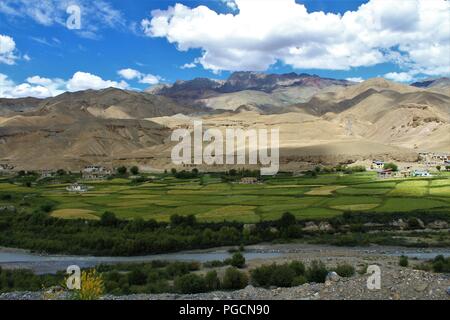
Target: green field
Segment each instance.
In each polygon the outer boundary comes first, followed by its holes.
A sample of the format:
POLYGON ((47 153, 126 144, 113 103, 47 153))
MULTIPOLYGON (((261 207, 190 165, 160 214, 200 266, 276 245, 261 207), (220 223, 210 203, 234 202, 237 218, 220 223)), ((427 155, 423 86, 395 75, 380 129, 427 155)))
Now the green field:
POLYGON ((0 186, 0 195, 10 194, 13 198, 1 197, 0 206, 11 205, 33 208, 46 203, 52 203, 52 216, 72 219, 77 218, 94 219, 106 211, 114 212, 118 218, 131 219, 137 217, 167 222, 172 214, 185 215, 195 214, 199 221, 237 221, 249 223, 265 220, 276 220, 287 210, 299 218, 310 219, 337 216, 345 211, 364 212, 405 212, 417 209, 450 210, 450 177, 446 175, 430 178, 395 179, 379 181, 372 172, 345 174, 325 174, 314 177, 293 177, 287 174, 267 179, 263 184, 249 185, 221 182, 220 178, 207 175, 201 184, 199 179, 176 179, 170 176, 160 176, 156 181, 133 185, 128 179, 117 179, 86 184, 92 187, 88 192, 80 194, 71 194, 65 190, 66 185, 48 185, 27 187, 11 184, 2 179, 0 186))

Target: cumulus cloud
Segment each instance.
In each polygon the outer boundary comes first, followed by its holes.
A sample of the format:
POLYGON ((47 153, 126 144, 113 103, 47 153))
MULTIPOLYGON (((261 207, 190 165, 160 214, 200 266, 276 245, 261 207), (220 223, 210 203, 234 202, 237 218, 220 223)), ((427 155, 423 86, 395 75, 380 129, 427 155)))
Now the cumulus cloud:
POLYGON ((144 74, 137 70, 129 68, 125 68, 127 69, 122 69, 118 71, 118 74, 123 78, 127 80, 138 80, 139 82, 140 83, 153 85, 159 83, 161 79, 161 77, 155 75, 149 74, 144 74))
POLYGON ((0 98, 15 98, 30 97, 43 98, 52 97, 63 93, 67 91, 77 91, 91 89, 97 90, 112 87, 123 89, 128 88, 128 84, 124 81, 119 82, 110 80, 104 80, 99 76, 84 72, 77 72, 68 80, 57 78, 52 78, 52 79, 39 76, 32 76, 27 78, 25 82, 17 84, 5 74, 0 74, 0 98))
POLYGON ((67 89, 70 91, 77 91, 90 89, 97 90, 113 87, 117 88, 124 89, 128 87, 127 83, 123 81, 119 82, 108 80, 104 80, 100 77, 96 75, 89 73, 77 71, 73 76, 67 83, 67 89))
POLYGON ((81 30, 75 30, 80 36, 88 38, 94 38, 98 37, 98 30, 104 28, 121 28, 125 27, 125 20, 122 13, 118 10, 112 7, 107 1, 101 0, 92 1, 86 0, 50 0, 40 1, 18 0, 2 0, 0 4, 0 12, 9 17, 20 18, 29 18, 33 20, 37 23, 45 26, 60 25, 66 26, 66 23, 69 16, 66 9, 71 5, 75 4, 80 7, 81 15, 81 30))
POLYGON ((371 0, 354 11, 348 11, 343 14, 316 12, 308 12, 306 7, 291 0, 234 0, 239 11, 235 14, 226 14, 218 13, 205 6, 200 6, 193 8, 180 4, 170 7, 166 10, 155 10, 151 12, 151 18, 141 20, 141 26, 146 35, 153 37, 162 37, 175 44, 178 50, 201 49, 203 54, 197 60, 203 67, 214 71, 227 70, 232 71, 241 70, 264 71, 278 60, 295 68, 310 68, 336 70, 347 70, 354 67, 369 66, 391 61, 404 69, 411 70, 416 73, 435 74, 446 74, 450 72, 450 2, 443 0, 407 0, 389 1, 371 0))
POLYGON ((14 64, 17 58, 15 54, 16 49, 16 45, 15 42, 12 37, 5 35, 1 35, 0 33, 0 63, 4 63, 10 65, 14 64))
POLYGON ((410 82, 414 80, 414 76, 409 73, 405 72, 389 72, 391 73, 387 73, 383 76, 387 79, 392 80, 398 82, 410 82))
POLYGON ((8 76, 0 73, 0 98, 19 98, 28 97, 45 98, 63 93, 65 89, 65 82, 60 79, 52 79, 44 78, 37 76, 27 78, 26 82, 20 84, 16 84, 15 82, 8 78, 8 76))

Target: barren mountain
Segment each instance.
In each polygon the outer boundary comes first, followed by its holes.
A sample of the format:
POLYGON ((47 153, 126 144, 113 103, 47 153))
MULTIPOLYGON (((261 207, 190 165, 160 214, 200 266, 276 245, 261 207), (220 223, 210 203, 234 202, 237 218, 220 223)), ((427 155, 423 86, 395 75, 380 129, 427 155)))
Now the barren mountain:
POLYGON ((280 132, 280 152, 282 169, 294 170, 320 163, 330 164, 372 159, 381 159, 401 161, 416 161, 418 151, 433 151, 450 152, 450 96, 423 88, 399 84, 382 79, 372 79, 355 85, 322 84, 318 78, 304 75, 280 77, 263 77, 256 74, 236 74, 229 83, 206 79, 183 82, 165 88, 170 91, 178 88, 176 99, 190 97, 197 101, 203 100, 211 109, 182 105, 165 96, 114 89, 68 93, 45 100, 32 99, 2 100, 0 106, 5 111, 0 117, 0 163, 12 163, 16 168, 37 169, 66 168, 77 170, 87 164, 102 163, 111 166, 137 164, 145 168, 161 169, 173 167, 169 156, 174 142, 170 141, 171 131, 176 128, 192 128, 193 119, 202 119, 205 127, 213 127, 222 130, 229 128, 255 129, 260 128, 278 128, 280 132), (319 81, 315 86, 305 87, 294 85, 300 78, 306 81, 319 81), (225 93, 218 92, 239 89, 245 90, 225 93), (304 100, 306 90, 311 97, 304 100), (260 91, 254 87, 263 86, 260 91))
POLYGON ((338 88, 350 85, 354 83, 344 80, 339 80, 326 78, 322 78, 316 75, 289 73, 287 74, 268 74, 252 72, 234 72, 228 79, 223 81, 200 78, 188 81, 178 81, 172 85, 167 85, 159 86, 149 89, 148 92, 159 95, 169 97, 183 104, 200 105, 215 109, 234 110, 242 105, 249 104, 268 107, 278 107, 287 106, 295 103, 308 101, 315 94, 322 91, 332 91, 338 88))

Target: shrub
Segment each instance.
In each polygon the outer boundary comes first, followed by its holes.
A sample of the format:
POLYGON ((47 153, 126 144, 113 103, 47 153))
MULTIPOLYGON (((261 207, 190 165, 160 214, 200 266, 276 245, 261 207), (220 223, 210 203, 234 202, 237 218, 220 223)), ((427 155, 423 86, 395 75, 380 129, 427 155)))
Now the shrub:
POLYGON ((273 266, 275 265, 263 265, 251 271, 251 278, 252 282, 255 286, 259 286, 266 287, 270 285, 270 282, 273 271, 273 266))
POLYGON ((181 293, 187 294, 192 293, 198 293, 205 292, 206 290, 206 286, 205 279, 202 277, 198 275, 193 273, 189 273, 176 278, 174 283, 175 285, 176 290, 181 293))
POLYGON ((300 276, 305 274, 306 269, 304 264, 302 262, 298 261, 292 261, 289 265, 290 268, 293 269, 296 275, 296 276, 300 276))
POLYGON ((235 252, 237 253, 234 253, 230 261, 230 265, 234 267, 241 268, 243 268, 245 264, 245 259, 243 255, 239 252, 235 252))
POLYGON ((235 267, 231 267, 226 270, 222 283, 222 287, 225 289, 230 289, 228 290, 236 289, 240 289, 245 288, 248 284, 248 277, 245 273, 240 271, 236 268, 235 267))
POLYGON ((407 267, 409 263, 408 258, 409 257, 405 256, 402 255, 399 260, 399 265, 402 267, 407 267))
POLYGON ((324 264, 320 261, 314 260, 308 268, 306 272, 306 275, 308 282, 323 283, 325 282, 326 277, 328 273, 328 271, 324 264))
POLYGON ((220 288, 220 281, 217 275, 217 272, 215 271, 209 271, 205 276, 205 284, 208 291, 212 291, 216 290, 220 288))
POLYGON ((355 269, 352 265, 346 264, 342 264, 337 266, 335 271, 339 276, 344 277, 350 277, 354 275, 355 273, 355 269))
POLYGON ((136 270, 131 271, 128 276, 130 286, 131 285, 144 285, 147 281, 147 275, 142 271, 138 269, 134 269, 136 270))
POLYGON ((75 290, 73 298, 77 300, 97 300, 103 295, 104 291, 104 284, 102 279, 100 275, 98 275, 95 269, 88 271, 82 271, 81 276, 81 286, 79 290, 75 290))
POLYGON ((289 287, 291 286, 296 275, 295 271, 288 266, 290 265, 285 264, 284 265, 274 266, 272 274, 270 280, 270 284, 279 287, 289 287))
POLYGON ((308 281, 307 280, 305 276, 298 276, 294 278, 292 282, 292 286, 299 286, 304 284, 308 281))

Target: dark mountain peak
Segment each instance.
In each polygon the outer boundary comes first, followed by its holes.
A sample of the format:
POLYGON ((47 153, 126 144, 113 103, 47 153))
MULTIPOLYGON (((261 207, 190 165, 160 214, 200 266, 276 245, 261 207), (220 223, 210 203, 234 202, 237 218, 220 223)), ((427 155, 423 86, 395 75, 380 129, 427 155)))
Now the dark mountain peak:
POLYGON ((421 88, 439 87, 450 86, 450 78, 446 77, 443 77, 439 78, 435 78, 427 79, 420 81, 415 82, 410 85, 421 88))

